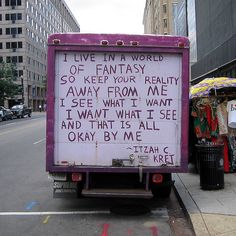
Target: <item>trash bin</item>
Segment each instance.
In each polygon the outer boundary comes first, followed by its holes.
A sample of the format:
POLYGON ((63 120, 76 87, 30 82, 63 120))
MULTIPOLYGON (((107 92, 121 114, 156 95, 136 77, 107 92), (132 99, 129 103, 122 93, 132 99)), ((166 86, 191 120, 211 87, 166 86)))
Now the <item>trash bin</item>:
POLYGON ((224 145, 217 144, 205 145, 207 144, 203 144, 199 145, 196 145, 199 164, 200 174, 200 185, 203 190, 211 190, 220 189, 224 188, 224 155, 223 153, 224 149, 224 145))

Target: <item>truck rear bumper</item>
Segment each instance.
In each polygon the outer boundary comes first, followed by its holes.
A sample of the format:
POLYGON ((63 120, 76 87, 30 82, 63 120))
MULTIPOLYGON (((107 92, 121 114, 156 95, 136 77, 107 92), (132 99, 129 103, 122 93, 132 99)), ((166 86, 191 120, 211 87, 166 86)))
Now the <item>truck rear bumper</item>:
POLYGON ((53 191, 53 198, 66 198, 89 197, 103 197, 136 198, 149 198, 153 197, 153 189, 160 191, 165 188, 169 186, 170 188, 175 182, 171 180, 171 175, 167 174, 170 178, 164 177, 163 182, 157 184, 155 183, 150 183, 149 175, 145 175, 143 179, 142 183, 136 182, 132 182, 128 184, 128 179, 126 185, 120 182, 108 182, 108 184, 101 186, 99 183, 94 185, 88 183, 65 181, 67 180, 57 180, 59 181, 54 180, 53 191))
POLYGON ((108 197, 125 198, 152 198, 153 195, 152 195, 151 191, 147 191, 139 189, 100 189, 93 189, 89 190, 83 190, 82 192, 82 196, 89 197, 108 197))
MULTIPOLYGON (((153 196, 151 191, 149 191, 138 189, 95 189, 85 190, 85 189, 81 191, 80 197, 99 197, 99 198, 103 197, 122 198, 152 198, 153 196)), ((77 198, 78 194, 77 189, 69 189, 71 190, 65 189, 54 189, 53 196, 55 198, 77 198)))

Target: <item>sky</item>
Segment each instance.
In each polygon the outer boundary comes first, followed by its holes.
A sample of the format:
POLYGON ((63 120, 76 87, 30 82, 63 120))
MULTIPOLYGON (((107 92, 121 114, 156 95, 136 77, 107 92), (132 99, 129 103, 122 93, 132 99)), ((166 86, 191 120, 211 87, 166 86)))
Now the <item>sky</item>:
POLYGON ((143 19, 143 14, 146 0, 65 0, 65 1, 80 25, 81 33, 114 33, 137 34, 143 34, 144 28, 142 23, 143 19))

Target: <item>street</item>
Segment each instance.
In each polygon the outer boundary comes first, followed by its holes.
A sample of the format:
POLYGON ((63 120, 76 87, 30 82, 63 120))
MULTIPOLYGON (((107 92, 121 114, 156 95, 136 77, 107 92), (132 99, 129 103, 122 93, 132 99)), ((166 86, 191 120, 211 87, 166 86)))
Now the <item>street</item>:
POLYGON ((111 236, 133 236, 146 236, 189 235, 194 235, 191 227, 173 191, 170 198, 166 200, 158 199, 138 199, 96 198, 66 199, 52 199, 52 180, 49 179, 45 169, 45 146, 46 122, 44 113, 33 114, 31 118, 15 119, 11 121, 0 122, 0 229, 0 235, 6 236, 23 235, 32 235, 36 236, 47 235, 52 235, 111 236))

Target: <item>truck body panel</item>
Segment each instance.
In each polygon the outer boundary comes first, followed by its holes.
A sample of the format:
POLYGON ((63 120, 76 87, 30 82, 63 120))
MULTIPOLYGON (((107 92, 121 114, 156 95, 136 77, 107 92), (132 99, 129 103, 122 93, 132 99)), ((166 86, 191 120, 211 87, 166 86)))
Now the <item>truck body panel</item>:
POLYGON ((85 188, 89 190, 89 180, 91 173, 102 173, 108 178, 106 174, 136 173, 145 183, 145 190, 149 190, 150 178, 149 173, 163 173, 186 172, 188 162, 188 113, 189 91, 189 43, 187 38, 182 37, 147 35, 91 34, 54 34, 48 38, 48 73, 47 96, 47 131, 46 170, 51 173, 83 173, 85 188))

